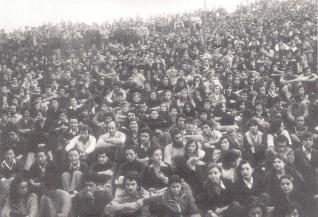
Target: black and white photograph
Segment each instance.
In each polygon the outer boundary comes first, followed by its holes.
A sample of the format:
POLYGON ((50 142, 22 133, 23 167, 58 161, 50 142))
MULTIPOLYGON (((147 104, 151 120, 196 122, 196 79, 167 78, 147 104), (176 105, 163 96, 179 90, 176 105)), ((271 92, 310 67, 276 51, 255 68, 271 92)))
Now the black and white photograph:
POLYGON ((318 59, 317 54, 318 0, 82 0, 0 0, 0 217, 318 217, 318 59))

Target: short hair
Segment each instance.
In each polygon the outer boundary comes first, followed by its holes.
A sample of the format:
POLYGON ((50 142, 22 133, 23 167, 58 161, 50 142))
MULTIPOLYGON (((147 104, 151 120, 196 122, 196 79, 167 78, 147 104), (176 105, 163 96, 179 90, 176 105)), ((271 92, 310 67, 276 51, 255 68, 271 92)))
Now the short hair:
POLYGON ((138 186, 139 186, 141 182, 141 178, 140 174, 136 171, 132 170, 134 171, 128 171, 124 176, 124 184, 125 184, 127 180, 134 180, 136 181, 138 186))
POLYGON ((207 169, 208 173, 211 169, 216 168, 218 169, 221 174, 222 172, 222 167, 219 165, 215 163, 210 163, 207 167, 208 171, 207 169))
POLYGON ((87 125, 83 124, 82 123, 79 127, 79 131, 81 132, 85 132, 88 131, 89 133, 89 127, 87 125))
POLYGON ((289 141, 287 137, 283 135, 278 135, 280 136, 277 136, 276 140, 275 138, 276 142, 275 144, 278 143, 287 143, 288 145, 289 141))
POLYGON ((279 154, 274 154, 274 156, 272 158, 272 164, 276 158, 281 160, 282 161, 286 164, 287 160, 285 157, 279 154))
POLYGON ((139 131, 139 135, 141 135, 143 133, 148 133, 150 137, 151 133, 152 134, 149 128, 145 127, 141 128, 139 131))
POLYGON ((302 141, 303 141, 309 138, 313 138, 313 134, 311 132, 305 131, 302 136, 301 139, 302 137, 302 141))
POLYGON ((178 134, 182 134, 180 130, 176 128, 174 128, 170 131, 171 137, 173 137, 178 134))
POLYGON ((97 149, 96 150, 96 156, 98 157, 100 155, 105 154, 108 158, 109 156, 109 154, 107 149, 105 148, 99 148, 97 149))
POLYGON ((284 175, 280 178, 280 182, 284 179, 288 179, 290 181, 294 184, 294 177, 292 175, 286 174, 284 175))
POLYGON ((169 186, 174 183, 180 183, 181 185, 182 181, 182 180, 180 176, 175 174, 174 174, 170 176, 168 182, 168 184, 169 186))
POLYGON ((44 147, 46 146, 42 147, 40 147, 35 150, 35 153, 36 155, 41 152, 44 152, 46 156, 48 154, 47 151, 48 150, 44 147))

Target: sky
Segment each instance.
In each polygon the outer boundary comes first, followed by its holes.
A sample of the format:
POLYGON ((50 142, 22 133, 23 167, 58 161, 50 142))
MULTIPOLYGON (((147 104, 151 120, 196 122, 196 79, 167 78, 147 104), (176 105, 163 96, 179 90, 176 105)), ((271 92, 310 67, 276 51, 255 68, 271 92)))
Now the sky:
POLYGON ((229 11, 233 11, 239 3, 249 1, 247 0, 170 0, 88 0, 5 0, 0 0, 0 29, 4 28, 8 31, 26 26, 36 26, 51 22, 51 23, 55 23, 63 21, 84 22, 89 24, 94 22, 99 23, 106 21, 111 21, 123 17, 134 17, 138 16, 142 18, 146 18, 153 15, 163 14, 180 13, 186 11, 191 11, 204 8, 204 1, 206 1, 207 8, 214 8, 223 7, 229 11))

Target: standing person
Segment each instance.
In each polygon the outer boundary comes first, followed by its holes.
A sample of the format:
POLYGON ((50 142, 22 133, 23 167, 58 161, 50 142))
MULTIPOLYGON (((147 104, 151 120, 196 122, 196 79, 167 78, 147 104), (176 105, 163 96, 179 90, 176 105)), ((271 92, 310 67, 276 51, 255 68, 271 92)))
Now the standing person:
POLYGON ((18 176, 11 182, 10 187, 10 194, 8 199, 5 203, 0 213, 1 217, 38 217, 38 199, 36 194, 35 193, 31 193, 29 187, 28 180, 21 176, 18 176))

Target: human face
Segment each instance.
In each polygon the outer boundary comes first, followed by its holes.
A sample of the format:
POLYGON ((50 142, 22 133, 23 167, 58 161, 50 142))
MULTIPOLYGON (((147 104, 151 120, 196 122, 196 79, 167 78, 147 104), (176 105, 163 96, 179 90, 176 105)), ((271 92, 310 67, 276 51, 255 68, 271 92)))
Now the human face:
POLYGON ((47 159, 47 155, 43 152, 39 152, 38 154, 37 152, 36 159, 37 163, 40 165, 44 165, 46 163, 47 159))
POLYGON ((77 119, 71 119, 70 122, 70 128, 74 130, 77 130, 78 126, 78 122, 77 119))
POLYGON ((175 142, 179 142, 180 143, 181 142, 182 144, 182 135, 180 134, 176 134, 174 137, 175 142))
POLYGON ((97 187, 96 183, 95 183, 91 181, 86 181, 85 184, 85 190, 88 192, 95 192, 97 188, 97 187))
POLYGON ((273 162, 273 166, 276 171, 283 171, 284 169, 285 164, 284 161, 280 160, 282 159, 276 158, 275 158, 273 162))
POLYGON ((246 163, 242 165, 241 168, 240 172, 242 177, 242 178, 247 180, 251 178, 254 170, 253 169, 249 163, 246 163))
POLYGON ((145 132, 144 132, 140 134, 141 143, 144 144, 149 143, 150 139, 150 137, 149 133, 145 132))
POLYGON ((150 115, 152 119, 157 119, 159 116, 158 112, 156 111, 152 111, 150 115))
POLYGON ((137 190, 138 185, 137 184, 136 180, 131 180, 127 179, 126 181, 125 179, 125 189, 128 194, 132 194, 136 192, 137 190))
POLYGON ((138 131, 138 125, 136 121, 132 121, 129 123, 129 127, 131 131, 136 132, 138 131))
POLYGON ((281 183, 280 181, 282 191, 286 194, 290 194, 288 193, 292 192, 293 188, 294 187, 292 182, 290 182, 292 181, 286 178, 285 178, 281 180, 281 183))
POLYGON ((285 214, 285 216, 283 217, 299 217, 299 213, 297 209, 294 209, 291 213, 285 214))
POLYGON ((104 153, 100 154, 99 154, 97 158, 98 164, 103 164, 107 163, 108 159, 107 155, 104 153))
POLYGON ((285 153, 287 148, 287 146, 286 142, 277 142, 276 146, 274 147, 276 147, 276 151, 281 154, 285 153))
POLYGON ((154 151, 152 158, 152 160, 158 162, 162 160, 162 151, 160 149, 156 149, 158 150, 154 151))
POLYGON ((208 134, 210 131, 210 126, 206 124, 202 126, 203 135, 204 134, 208 134))
POLYGON ((131 162, 135 160, 136 158, 136 153, 131 149, 129 149, 125 151, 125 157, 128 162, 131 162))
POLYGON ((218 94, 219 93, 220 93, 221 88, 219 87, 221 86, 215 86, 214 89, 214 93, 218 94))
POLYGON ((78 151, 74 150, 70 151, 68 154, 68 158, 70 163, 75 163, 79 161, 79 155, 78 151))
POLYGON ((297 117, 296 121, 296 125, 300 127, 303 126, 304 126, 305 121, 303 116, 298 116, 300 117, 297 117))
POLYGON ((28 183, 25 181, 24 181, 20 183, 18 187, 18 191, 17 191, 20 196, 21 197, 25 196, 28 192, 28 183))
POLYGON ((6 151, 5 154, 5 160, 8 162, 13 162, 13 161, 15 157, 14 151, 11 149, 10 149, 6 151))
POLYGON ((84 130, 80 132, 80 136, 82 139, 87 140, 89 138, 89 134, 87 130, 84 130))
POLYGON ((230 146, 230 144, 227 138, 224 138, 221 142, 220 140, 220 145, 222 150, 229 150, 230 146))
POLYGON ((182 187, 181 183, 171 183, 169 189, 170 187, 170 190, 173 196, 176 196, 180 194, 181 188, 182 187))
POLYGON ((314 142, 314 138, 312 137, 308 138, 307 138, 302 141, 302 145, 308 150, 310 150, 312 147, 314 142))
POLYGON ((256 207, 252 208, 252 209, 248 211, 248 217, 261 217, 263 216, 262 211, 260 207, 256 207))
POLYGON ((114 135, 116 131, 116 124, 114 122, 110 122, 107 127, 107 129, 110 135, 114 135))
POLYGON ((221 173, 217 167, 212 168, 210 171, 209 169, 208 176, 209 180, 214 183, 219 184, 221 180, 221 173))
POLYGON ((258 130, 258 126, 256 125, 251 125, 250 128, 251 133, 256 133, 258 130))
POLYGON ((178 120, 177 124, 180 129, 184 129, 185 127, 185 118, 181 117, 179 117, 178 120))
POLYGON ((167 110, 167 105, 165 104, 161 104, 160 106, 160 110, 164 112, 168 111, 167 110))
POLYGON ((196 150, 197 146, 195 143, 192 143, 188 145, 188 149, 189 153, 194 154, 196 150))

